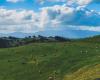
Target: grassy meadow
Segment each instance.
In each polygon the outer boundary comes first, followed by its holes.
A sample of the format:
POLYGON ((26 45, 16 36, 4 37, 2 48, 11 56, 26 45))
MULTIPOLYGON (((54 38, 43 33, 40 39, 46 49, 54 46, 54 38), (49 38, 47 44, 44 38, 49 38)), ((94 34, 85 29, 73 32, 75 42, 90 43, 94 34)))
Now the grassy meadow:
POLYGON ((100 42, 78 41, 74 41, 70 42, 63 42, 39 43, 34 43, 23 46, 11 48, 1 48, 0 51, 0 80, 100 80, 100 42))

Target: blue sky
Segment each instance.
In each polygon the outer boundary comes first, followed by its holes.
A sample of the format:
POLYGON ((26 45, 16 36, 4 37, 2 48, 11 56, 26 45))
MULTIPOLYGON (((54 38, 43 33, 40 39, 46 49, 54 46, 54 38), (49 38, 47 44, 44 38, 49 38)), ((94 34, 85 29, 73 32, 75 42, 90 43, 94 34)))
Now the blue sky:
POLYGON ((32 33, 40 31, 49 30, 53 30, 66 29, 70 31, 71 30, 82 30, 93 31, 100 32, 100 0, 0 0, 0 32, 2 33, 6 33, 19 32, 32 33))
MULTIPOLYGON (((5 0, 0 0, 0 6, 3 6, 7 8, 8 9, 19 9, 17 8, 21 9, 19 8, 27 9, 31 9, 37 11, 38 11, 39 8, 44 7, 58 5, 62 5, 66 3, 64 2, 59 2, 61 1, 55 2, 46 0, 43 0, 44 1, 45 1, 44 4, 41 5, 41 3, 39 3, 39 0, 28 0, 21 1, 21 0, 18 2, 13 3, 13 2, 5 0)), ((100 7, 99 9, 100 5, 96 3, 91 3, 93 4, 89 4, 87 8, 100 11, 100 7)), ((14 0, 12 0, 12 1, 13 1, 14 0)), ((41 1, 43 1, 41 0, 40 0, 41 1)), ((67 1, 68 0, 66 0, 66 1, 67 1)))
MULTIPOLYGON (((38 8, 51 6, 58 5, 63 5, 65 3, 63 2, 53 2, 45 1, 45 3, 43 4, 39 3, 39 0, 27 0, 21 1, 21 0, 18 2, 12 3, 14 2, 4 0, 0 0, 0 6, 4 6, 8 9, 20 9, 20 8, 24 9, 28 9, 31 10, 29 9, 37 11, 40 9, 38 8)), ((13 1, 14 0, 12 0, 12 1, 13 1)))

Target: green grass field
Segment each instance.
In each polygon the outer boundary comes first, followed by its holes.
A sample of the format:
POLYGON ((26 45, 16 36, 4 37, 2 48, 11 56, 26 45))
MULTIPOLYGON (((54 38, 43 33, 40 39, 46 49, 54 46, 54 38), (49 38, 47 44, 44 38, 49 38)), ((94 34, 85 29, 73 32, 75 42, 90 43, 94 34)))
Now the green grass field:
POLYGON ((61 42, 55 43, 34 43, 24 46, 17 47, 13 48, 0 49, 0 80, 100 80, 100 44, 98 41, 97 43, 77 41, 72 41, 74 42, 65 42, 59 43, 61 42))

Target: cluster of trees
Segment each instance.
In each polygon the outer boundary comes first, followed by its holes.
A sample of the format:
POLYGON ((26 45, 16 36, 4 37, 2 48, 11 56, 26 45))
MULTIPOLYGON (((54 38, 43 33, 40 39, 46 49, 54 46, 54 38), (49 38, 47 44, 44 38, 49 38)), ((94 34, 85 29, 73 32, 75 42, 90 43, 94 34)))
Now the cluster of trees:
POLYGON ((11 37, 4 37, 0 38, 0 48, 5 48, 18 46, 27 44, 35 42, 60 42, 69 41, 71 40, 63 37, 58 36, 52 37, 53 36, 48 37, 44 37, 44 36, 39 35, 37 36, 31 36, 23 38, 19 38, 13 37, 9 36, 11 37))

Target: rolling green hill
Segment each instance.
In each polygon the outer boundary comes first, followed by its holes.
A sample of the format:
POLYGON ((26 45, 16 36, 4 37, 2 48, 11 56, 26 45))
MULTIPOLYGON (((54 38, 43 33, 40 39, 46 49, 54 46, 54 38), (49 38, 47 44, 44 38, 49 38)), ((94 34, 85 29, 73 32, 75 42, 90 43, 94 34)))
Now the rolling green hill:
POLYGON ((35 43, 29 44, 25 46, 16 47, 12 48, 0 49, 0 80, 100 80, 100 44, 99 42, 95 43, 84 41, 73 41, 71 42, 59 42, 53 43, 55 42, 47 43, 35 43))

